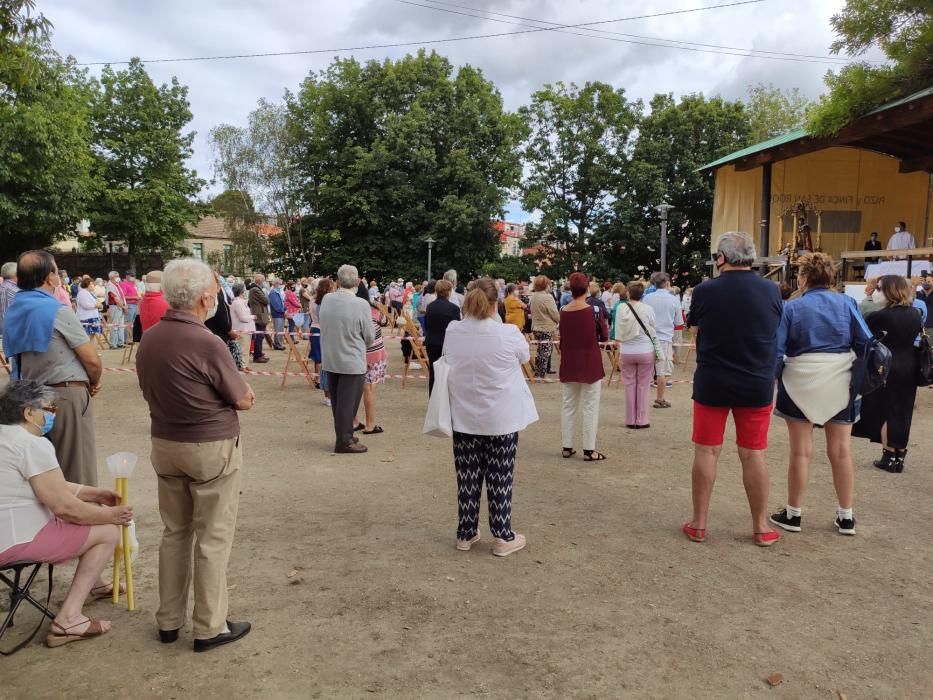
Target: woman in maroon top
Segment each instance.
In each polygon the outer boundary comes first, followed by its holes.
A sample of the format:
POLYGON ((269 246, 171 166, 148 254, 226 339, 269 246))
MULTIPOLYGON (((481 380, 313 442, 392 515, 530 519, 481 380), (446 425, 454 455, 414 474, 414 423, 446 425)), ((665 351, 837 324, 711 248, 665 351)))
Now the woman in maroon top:
POLYGON ((569 285, 573 300, 561 309, 559 326, 561 357, 559 378, 562 384, 562 414, 561 418, 563 457, 568 458, 577 453, 573 448, 578 413, 582 414, 583 432, 583 452, 585 461, 598 461, 606 459, 605 455, 595 450, 599 413, 601 382, 605 375, 599 342, 608 340, 608 325, 600 310, 586 303, 589 280, 585 274, 577 272, 570 276, 569 285))

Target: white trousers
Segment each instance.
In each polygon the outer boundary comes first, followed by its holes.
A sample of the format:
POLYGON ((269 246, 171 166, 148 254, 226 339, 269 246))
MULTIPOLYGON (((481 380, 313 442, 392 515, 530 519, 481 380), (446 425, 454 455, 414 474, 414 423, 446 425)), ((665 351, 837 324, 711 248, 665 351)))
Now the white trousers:
POLYGON ((583 430, 583 450, 595 450, 599 416, 600 398, 602 381, 598 381, 592 384, 576 383, 562 383, 562 410, 561 414, 562 448, 572 448, 574 444, 578 414, 582 416, 583 430))

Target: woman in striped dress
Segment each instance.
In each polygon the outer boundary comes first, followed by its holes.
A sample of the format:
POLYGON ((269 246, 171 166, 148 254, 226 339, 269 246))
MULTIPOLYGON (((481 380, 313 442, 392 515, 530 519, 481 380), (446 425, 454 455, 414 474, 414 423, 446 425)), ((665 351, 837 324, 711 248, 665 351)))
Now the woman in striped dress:
POLYGON ((382 336, 382 328, 388 324, 388 320, 374 304, 370 299, 365 285, 361 282, 356 294, 370 305, 371 316, 374 332, 374 342, 367 350, 367 370, 364 381, 363 404, 366 419, 364 424, 357 419, 354 423, 356 431, 362 429, 364 434, 370 435, 384 432, 383 428, 376 423, 376 385, 385 381, 388 354, 385 348, 382 336))

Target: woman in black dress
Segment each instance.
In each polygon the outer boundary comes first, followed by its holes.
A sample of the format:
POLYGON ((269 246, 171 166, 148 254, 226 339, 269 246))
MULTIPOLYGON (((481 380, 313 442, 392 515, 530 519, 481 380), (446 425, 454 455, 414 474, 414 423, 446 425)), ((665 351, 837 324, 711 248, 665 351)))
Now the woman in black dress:
POLYGON ((866 438, 883 444, 882 458, 874 463, 876 467, 892 473, 901 473, 904 467, 918 382, 919 360, 915 343, 922 327, 920 311, 912 306, 913 291, 906 278, 895 275, 886 275, 879 278, 877 285, 884 296, 884 306, 867 317, 866 322, 872 332, 887 331, 883 343, 892 353, 891 371, 885 385, 862 399, 861 418, 852 431, 854 436, 866 438))

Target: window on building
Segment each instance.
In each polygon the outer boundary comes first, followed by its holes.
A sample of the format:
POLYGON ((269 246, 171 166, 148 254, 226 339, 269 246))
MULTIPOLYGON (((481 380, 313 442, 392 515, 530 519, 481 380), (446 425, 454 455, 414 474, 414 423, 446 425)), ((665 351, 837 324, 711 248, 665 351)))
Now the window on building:
POLYGON ((232 244, 223 244, 223 266, 224 272, 230 272, 232 268, 232 259, 233 253, 232 248, 232 244))
POLYGON ((192 243, 192 256, 197 259, 203 260, 203 243, 192 243))

